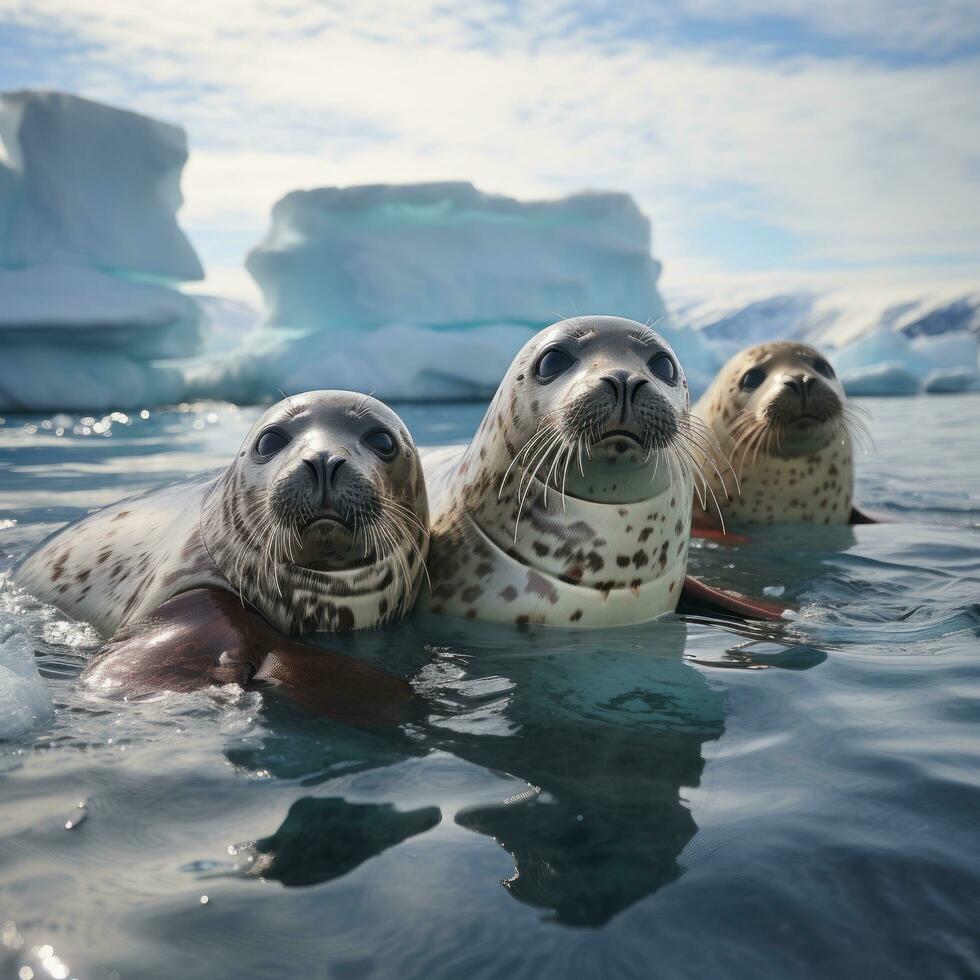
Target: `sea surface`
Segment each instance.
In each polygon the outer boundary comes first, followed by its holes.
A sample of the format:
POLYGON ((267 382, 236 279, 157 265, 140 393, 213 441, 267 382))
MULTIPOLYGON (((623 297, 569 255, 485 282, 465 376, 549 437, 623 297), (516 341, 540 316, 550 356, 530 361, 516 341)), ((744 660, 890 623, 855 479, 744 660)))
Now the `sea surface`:
MULTIPOLYGON (((877 449, 857 462, 858 500, 893 522, 843 529, 798 527, 756 531, 746 545, 694 547, 693 569, 717 582, 781 597, 801 612, 781 625, 745 628, 673 618, 636 628, 570 631, 499 627, 435 617, 332 641, 334 647, 412 679, 422 709, 404 726, 360 728, 316 718, 275 697, 231 688, 133 703, 108 702, 75 690, 75 678, 99 642, 90 630, 6 587, 0 591, 0 654, 34 656, 43 678, 0 689, 0 978, 452 978, 932 978, 980 976, 980 395, 866 400, 877 449)), ((105 418, 6 418, 0 428, 0 573, 57 526, 119 498, 229 461, 258 410, 205 404, 105 418)), ((480 406, 402 406, 401 411, 422 446, 459 441, 475 431, 480 406)))

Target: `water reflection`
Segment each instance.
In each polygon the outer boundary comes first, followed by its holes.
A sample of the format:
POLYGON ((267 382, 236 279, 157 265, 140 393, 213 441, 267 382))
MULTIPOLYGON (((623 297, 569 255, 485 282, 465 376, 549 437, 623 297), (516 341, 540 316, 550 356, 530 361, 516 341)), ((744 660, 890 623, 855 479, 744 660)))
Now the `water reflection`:
POLYGON ((503 884, 519 901, 548 910, 558 922, 596 927, 681 874, 676 858, 698 829, 683 799, 684 788, 698 785, 703 767, 702 745, 723 732, 724 698, 682 659, 686 627, 677 621, 640 629, 594 632, 495 635, 500 645, 463 654, 473 642, 462 629, 441 652, 426 694, 437 708, 430 719, 430 738, 462 759, 521 778, 528 790, 497 802, 465 808, 455 818, 460 825, 496 840, 514 856, 515 872, 503 884))
POLYGON ((431 617, 390 633, 351 639, 357 654, 393 670, 392 649, 396 647, 428 710, 427 718, 396 732, 360 731, 291 715, 287 704, 270 705, 277 731, 260 746, 231 753, 232 762, 312 786, 344 775, 439 751, 522 782, 524 788, 494 801, 460 802, 452 787, 432 788, 429 807, 402 812, 387 806, 356 806, 334 796, 298 800, 278 831, 261 842, 258 872, 291 885, 329 880, 395 843, 436 825, 439 809, 455 810, 458 825, 498 841, 513 857, 515 871, 503 884, 515 899, 546 910, 560 923, 595 927, 680 875, 677 857, 698 829, 683 799, 684 789, 698 785, 703 767, 702 744, 722 735, 725 699, 683 657, 686 629, 680 620, 614 631, 519 631, 431 617), (297 735, 307 751, 297 752, 297 735))
POLYGON ((407 812, 398 811, 390 804, 352 804, 342 799, 305 797, 295 802, 281 826, 269 837, 255 842, 248 850, 245 860, 249 872, 290 886, 314 884, 341 876, 368 859, 409 838, 434 828, 442 817, 437 807, 427 807, 407 812))

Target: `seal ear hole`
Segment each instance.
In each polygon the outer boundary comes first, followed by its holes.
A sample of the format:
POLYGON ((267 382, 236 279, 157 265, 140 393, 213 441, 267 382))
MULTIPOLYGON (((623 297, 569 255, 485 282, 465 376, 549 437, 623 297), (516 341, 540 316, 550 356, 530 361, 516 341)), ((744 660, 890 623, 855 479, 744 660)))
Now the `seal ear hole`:
POLYGON ((279 431, 274 429, 270 429, 262 433, 259 437, 255 445, 255 451, 258 456, 266 459, 272 457, 283 449, 290 441, 286 435, 279 431))
POLYGON ((363 442, 382 459, 389 460, 394 458, 398 451, 398 444, 393 434, 385 428, 378 428, 366 434, 363 438, 363 442))
POLYGON ((575 362, 574 358, 559 348, 551 348, 543 353, 538 360, 534 369, 536 378, 540 381, 547 382, 567 371, 575 362))
POLYGON ((743 375, 740 381, 740 387, 742 390, 749 391, 757 389, 765 380, 767 375, 765 371, 759 368, 752 368, 743 375))
POLYGON ((678 374, 677 365, 671 356, 665 352, 661 352, 652 356, 648 362, 648 367, 655 377, 667 383, 672 385, 677 383, 678 374))
POLYGON ((826 359, 818 357, 813 360, 813 365, 816 371, 825 377, 825 378, 832 379, 836 377, 833 367, 830 364, 826 359))

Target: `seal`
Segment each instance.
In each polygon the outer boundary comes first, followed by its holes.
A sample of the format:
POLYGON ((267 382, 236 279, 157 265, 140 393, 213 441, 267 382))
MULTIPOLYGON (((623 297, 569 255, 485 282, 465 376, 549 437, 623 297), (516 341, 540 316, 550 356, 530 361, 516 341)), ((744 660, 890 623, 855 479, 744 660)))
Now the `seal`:
POLYGON ((116 503, 57 532, 17 565, 13 580, 26 590, 112 637, 102 654, 86 668, 82 681, 103 691, 132 693, 165 688, 184 690, 210 683, 289 676, 288 663, 309 662, 310 648, 278 641, 313 632, 335 632, 380 626, 407 613, 414 604, 423 575, 428 539, 427 494, 418 454, 408 430, 394 412, 373 398, 348 392, 320 391, 292 396, 268 409, 252 428, 231 465, 223 471, 203 475, 116 503))
MULTIPOLYGON (((740 477, 724 487, 713 472, 708 474, 724 520, 730 523, 772 523, 795 522, 823 524, 865 523, 870 520, 853 507, 853 440, 871 440, 858 410, 847 402, 844 390, 830 362, 815 348, 788 340, 755 345, 738 353, 726 363, 692 411, 703 420, 740 477)), ((711 527, 719 522, 721 516, 695 502, 695 524, 711 527)))
POLYGON ((516 355, 470 445, 422 451, 431 509, 430 592, 425 600, 433 612, 509 623, 587 626, 638 623, 675 610, 684 587, 695 480, 701 478, 695 449, 703 448, 702 459, 711 459, 711 447, 701 426, 690 414, 690 397, 684 372, 669 344, 650 326, 618 317, 592 316, 563 320, 538 333, 516 355))

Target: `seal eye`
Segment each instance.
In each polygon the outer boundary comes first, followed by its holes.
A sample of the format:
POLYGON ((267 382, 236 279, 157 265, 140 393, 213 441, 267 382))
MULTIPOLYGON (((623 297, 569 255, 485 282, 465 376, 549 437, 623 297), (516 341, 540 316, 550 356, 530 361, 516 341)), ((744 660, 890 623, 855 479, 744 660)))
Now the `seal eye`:
POLYGON ((283 449, 290 441, 287 437, 277 430, 267 430, 261 434, 255 445, 255 451, 258 456, 266 458, 273 456, 283 449))
POLYGON ((750 391, 758 388, 766 378, 766 372, 758 368, 753 368, 746 372, 742 377, 740 383, 740 388, 746 391, 750 391))
POLYGON ((649 360, 648 365, 651 372, 658 378, 670 384, 676 383, 677 377, 677 368, 675 362, 668 354, 662 352, 655 355, 649 360))
POLYGON ((835 373, 829 362, 822 358, 814 358, 813 365, 815 370, 825 377, 831 379, 835 377, 835 373))
POLYGON ((387 429, 377 429, 364 436, 363 441, 368 446, 380 457, 384 459, 389 459, 393 458, 397 451, 397 444, 393 435, 387 429))
POLYGON ((568 370, 575 362, 574 358, 556 347, 545 352, 538 361, 534 371, 540 381, 549 381, 568 370))

